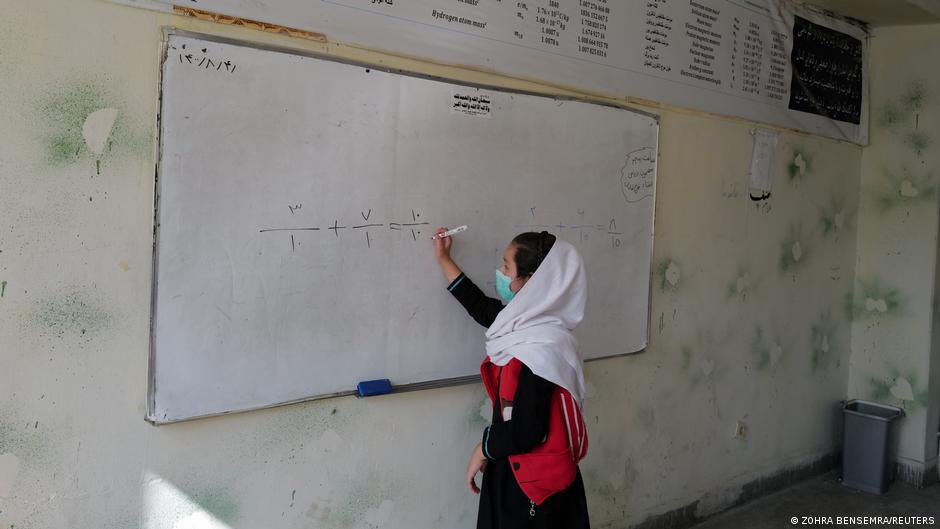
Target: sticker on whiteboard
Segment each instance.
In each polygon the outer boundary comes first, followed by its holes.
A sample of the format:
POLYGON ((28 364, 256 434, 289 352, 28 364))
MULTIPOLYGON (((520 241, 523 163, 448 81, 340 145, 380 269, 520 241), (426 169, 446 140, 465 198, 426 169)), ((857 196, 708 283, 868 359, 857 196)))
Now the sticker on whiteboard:
POLYGON ((491 100, 489 95, 478 93, 463 93, 457 92, 453 94, 451 112, 474 116, 489 118, 492 116, 491 107, 491 100))

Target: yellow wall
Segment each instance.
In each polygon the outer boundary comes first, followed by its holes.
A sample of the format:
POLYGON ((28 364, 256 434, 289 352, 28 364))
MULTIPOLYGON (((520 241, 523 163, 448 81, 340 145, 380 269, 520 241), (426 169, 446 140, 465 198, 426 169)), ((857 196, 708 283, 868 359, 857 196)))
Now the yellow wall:
POLYGON ((871 38, 871 145, 864 150, 861 169, 858 259, 858 279, 855 292, 856 317, 852 329, 853 354, 848 389, 849 397, 876 400, 905 408, 907 416, 898 422, 897 446, 890 449, 901 465, 900 477, 915 482, 936 480, 937 453, 937 423, 940 412, 937 402, 940 395, 940 350, 935 346, 931 354, 931 340, 937 340, 936 269, 939 188, 935 169, 940 165, 940 70, 920 66, 936 62, 936 43, 940 35, 940 25, 878 29, 871 38))
MULTIPOLYGON (((366 399, 340 398, 160 427, 145 423, 151 274, 152 212, 159 51, 163 25, 291 46, 458 79, 559 93, 557 89, 377 54, 338 44, 320 44, 88 0, 7 0, 0 24, 0 252, 0 477, 0 527, 114 527, 453 528, 474 526, 477 500, 462 484, 467 457, 484 426, 484 392, 476 385, 366 399), (101 157, 91 154, 80 133, 88 114, 102 108, 118 108, 118 120, 101 157)), ((799 135, 782 133, 776 152, 773 200, 758 207, 746 197, 753 124, 662 108, 650 347, 644 353, 587 364, 590 453, 582 464, 594 528, 621 527, 676 509, 685 516, 703 516, 735 502, 754 480, 815 461, 837 448, 840 422, 836 402, 844 396, 848 373, 850 327, 843 306, 853 286, 860 147, 799 135)))

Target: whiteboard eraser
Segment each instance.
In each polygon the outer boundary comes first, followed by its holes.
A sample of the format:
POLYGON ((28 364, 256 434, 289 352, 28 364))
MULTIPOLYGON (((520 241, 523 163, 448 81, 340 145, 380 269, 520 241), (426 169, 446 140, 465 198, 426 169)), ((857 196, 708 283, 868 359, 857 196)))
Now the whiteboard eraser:
POLYGON ((392 389, 392 387, 389 379, 377 379, 379 380, 363 381, 358 383, 357 387, 360 397, 372 396, 390 393, 392 389))

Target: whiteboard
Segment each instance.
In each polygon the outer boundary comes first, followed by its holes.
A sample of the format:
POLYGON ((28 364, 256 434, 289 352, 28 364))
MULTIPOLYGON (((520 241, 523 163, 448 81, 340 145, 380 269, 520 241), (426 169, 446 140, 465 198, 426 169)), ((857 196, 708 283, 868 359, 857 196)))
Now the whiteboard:
POLYGON ((576 331, 585 359, 640 351, 647 344, 658 122, 654 118, 619 108, 466 86, 186 34, 170 34, 163 66, 149 421, 160 423, 250 409, 347 392, 363 380, 389 378, 395 386, 475 375, 484 356, 484 331, 448 292, 428 238, 438 226, 470 226, 454 239, 453 258, 473 281, 495 298, 495 273, 506 245, 518 232, 547 230, 577 246, 586 264, 589 289, 585 321, 576 331))
MULTIPOLYGON (((238 18, 322 33, 330 42, 342 42, 450 64, 465 65, 621 97, 633 97, 744 118, 862 144, 868 142, 868 33, 861 27, 788 0, 699 0, 679 1, 585 0, 465 1, 443 0, 202 0, 196 3, 173 0, 150 0, 151 7, 202 16, 209 12, 221 14, 227 24, 238 18)), ((118 0, 140 6, 140 0, 118 0)))

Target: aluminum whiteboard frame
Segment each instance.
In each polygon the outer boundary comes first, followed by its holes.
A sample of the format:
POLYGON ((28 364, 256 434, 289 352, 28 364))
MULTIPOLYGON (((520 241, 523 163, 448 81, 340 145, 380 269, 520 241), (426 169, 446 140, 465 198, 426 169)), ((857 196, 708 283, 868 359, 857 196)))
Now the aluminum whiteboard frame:
MULTIPOLYGON (((498 85, 466 82, 446 77, 425 74, 364 62, 348 60, 325 54, 211 34, 181 30, 172 26, 163 26, 159 65, 156 132, 158 136, 155 167, 153 212, 152 264, 147 409, 145 420, 155 426, 178 423, 278 407, 305 402, 340 397, 358 395, 358 390, 352 390, 311 396, 262 406, 196 416, 182 419, 162 420, 154 416, 156 383, 155 378, 155 339, 157 294, 160 194, 160 179, 163 141, 162 126, 164 65, 168 56, 169 37, 174 35, 200 39, 220 43, 323 60, 381 71, 393 74, 447 83, 462 86, 537 97, 559 101, 575 101, 627 111, 647 117, 656 124, 655 144, 657 159, 654 170, 651 230, 651 254, 647 300, 647 324, 645 345, 637 351, 607 355, 583 361, 586 362, 621 357, 644 352, 649 347, 652 319, 653 254, 655 250, 656 187, 658 179, 660 115, 622 105, 617 105, 587 97, 553 96, 532 91, 509 89, 498 85)), ((481 382, 479 374, 391 386, 391 394, 457 386, 481 382)))

